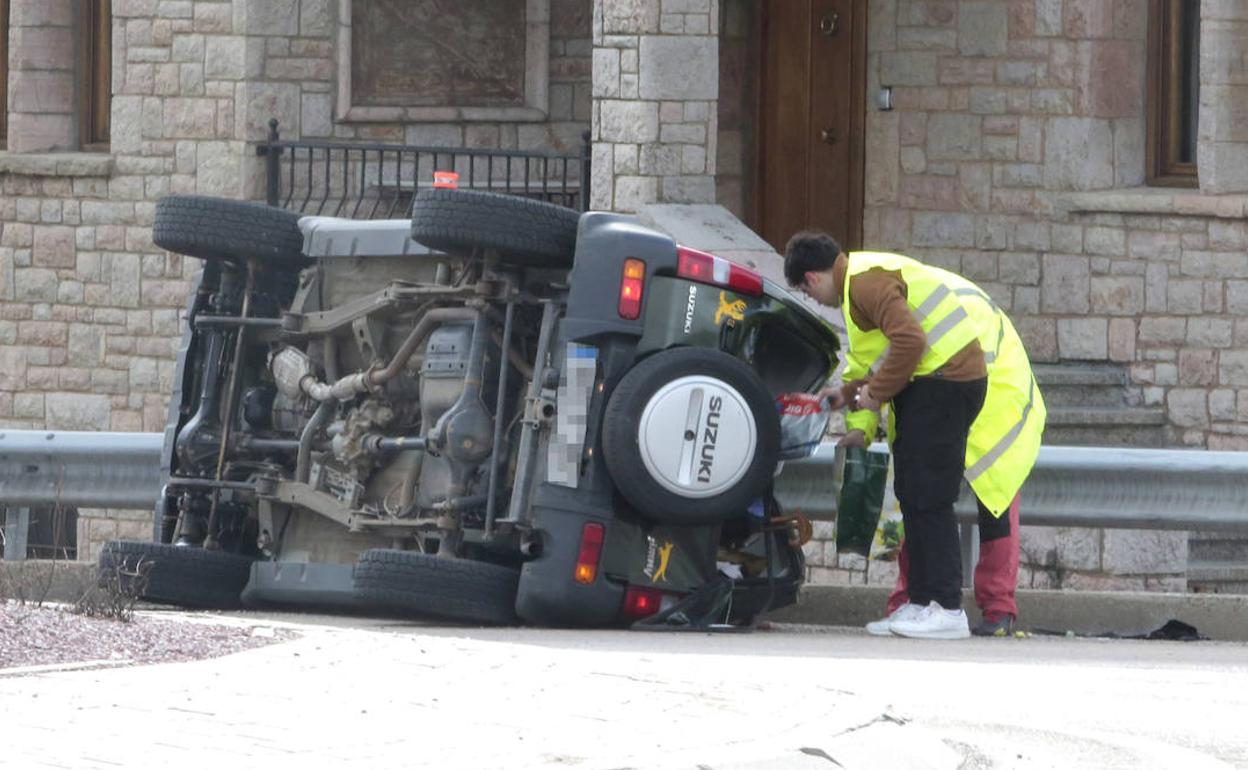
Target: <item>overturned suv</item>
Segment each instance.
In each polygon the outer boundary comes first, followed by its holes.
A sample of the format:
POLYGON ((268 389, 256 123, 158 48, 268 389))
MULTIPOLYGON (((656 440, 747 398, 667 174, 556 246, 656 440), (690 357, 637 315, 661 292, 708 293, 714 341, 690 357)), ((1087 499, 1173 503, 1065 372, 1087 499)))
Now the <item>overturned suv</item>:
POLYGON ((790 295, 752 271, 709 254, 686 248, 622 215, 577 212, 542 202, 487 193, 438 189, 418 194, 409 220, 367 221, 306 217, 258 204, 189 196, 168 197, 158 204, 153 239, 162 248, 205 260, 189 302, 164 442, 165 487, 155 509, 154 542, 112 541, 101 554, 102 570, 131 572, 145 562, 145 598, 192 606, 229 607, 243 604, 341 605, 472 622, 613 626, 656 614, 729 573, 733 578, 721 621, 739 623, 794 600, 804 574, 799 521, 780 512, 771 489, 781 459, 777 395, 820 387, 838 363, 834 330, 790 295))

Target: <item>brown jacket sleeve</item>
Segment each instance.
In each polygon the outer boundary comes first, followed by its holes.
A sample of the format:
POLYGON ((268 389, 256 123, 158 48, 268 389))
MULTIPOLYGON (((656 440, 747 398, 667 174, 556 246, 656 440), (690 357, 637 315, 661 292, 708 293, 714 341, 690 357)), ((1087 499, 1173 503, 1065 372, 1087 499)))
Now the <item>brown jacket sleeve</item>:
POLYGON ((854 276, 849 287, 850 311, 856 324, 864 330, 880 329, 889 340, 889 347, 877 371, 870 379, 870 389, 873 397, 880 402, 888 401, 907 385, 919 365, 926 348, 926 336, 907 303, 907 287, 898 272, 873 269, 854 276))

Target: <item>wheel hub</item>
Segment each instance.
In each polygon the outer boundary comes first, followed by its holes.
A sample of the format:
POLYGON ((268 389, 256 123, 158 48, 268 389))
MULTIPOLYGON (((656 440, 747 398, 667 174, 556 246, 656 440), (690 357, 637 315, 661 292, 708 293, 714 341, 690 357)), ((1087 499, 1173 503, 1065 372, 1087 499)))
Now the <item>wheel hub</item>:
POLYGON ((641 458, 652 478, 667 490, 686 498, 706 498, 722 493, 738 482, 747 473, 755 452, 757 439, 755 421, 745 398, 733 387, 715 377, 692 375, 675 380, 661 387, 646 404, 639 425, 638 439, 641 458))

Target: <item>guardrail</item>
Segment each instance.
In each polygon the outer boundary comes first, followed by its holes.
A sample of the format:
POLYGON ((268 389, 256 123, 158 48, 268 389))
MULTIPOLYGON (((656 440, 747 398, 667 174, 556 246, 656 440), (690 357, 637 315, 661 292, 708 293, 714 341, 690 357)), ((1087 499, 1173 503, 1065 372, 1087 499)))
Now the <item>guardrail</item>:
MULTIPOLYGON (((1222 452, 1201 450, 1044 446, 1022 491, 1021 522, 1027 525, 1106 528, 1226 531, 1248 532, 1248 452, 1222 452)), ((813 458, 785 465, 777 484, 777 497, 787 510, 798 510, 811 519, 834 519, 837 493, 834 485, 835 445, 823 444, 813 458)), ((976 517, 976 501, 966 485, 955 509, 962 521, 973 522, 976 517)), ((883 444, 874 444, 872 451, 888 451, 883 444)))
MULTIPOLYGON (((1248 531, 1248 452, 1228 452, 1044 446, 1023 491, 1022 522, 1027 525, 1143 529, 1248 531)), ((142 509, 154 505, 160 486, 159 458, 163 435, 155 433, 113 433, 0 430, 0 507, 13 509, 60 504, 65 506, 142 509)), ((786 464, 777 484, 777 496, 784 507, 814 519, 834 519, 837 494, 834 485, 835 446, 825 443, 812 458, 786 464)), ((965 523, 975 520, 975 502, 966 490, 956 509, 965 523)), ((887 451, 877 443, 872 450, 887 451)))

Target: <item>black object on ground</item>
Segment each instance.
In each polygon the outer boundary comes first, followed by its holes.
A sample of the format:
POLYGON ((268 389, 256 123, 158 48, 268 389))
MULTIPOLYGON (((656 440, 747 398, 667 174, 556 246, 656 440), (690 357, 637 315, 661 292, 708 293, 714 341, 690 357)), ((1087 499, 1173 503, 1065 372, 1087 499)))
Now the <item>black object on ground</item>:
POLYGON ((1142 634, 1122 634, 1112 631, 1093 634, 1087 634, 1047 629, 1032 629, 1032 633, 1057 636, 1073 636, 1081 638, 1094 638, 1140 640, 1189 641, 1208 641, 1208 637, 1201 635, 1196 627, 1175 619, 1171 619, 1155 630, 1142 634))

